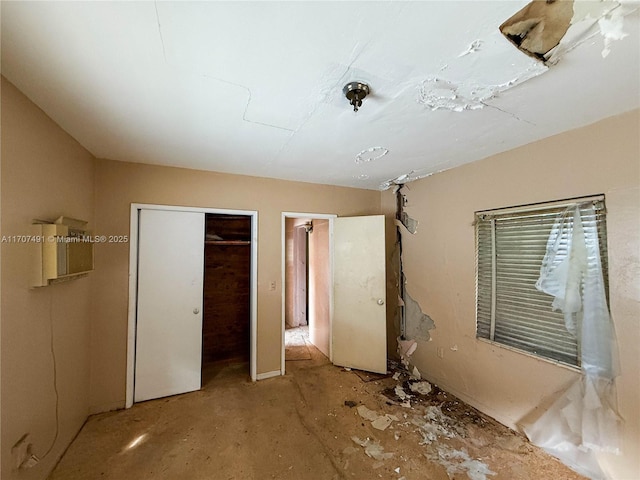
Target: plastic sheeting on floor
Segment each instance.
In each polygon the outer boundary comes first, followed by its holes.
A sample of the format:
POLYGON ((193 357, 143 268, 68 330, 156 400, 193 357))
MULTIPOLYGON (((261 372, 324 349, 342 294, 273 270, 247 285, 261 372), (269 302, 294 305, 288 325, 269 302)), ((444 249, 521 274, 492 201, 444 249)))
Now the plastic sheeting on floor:
POLYGON ((567 329, 573 334, 580 336, 582 377, 566 390, 538 420, 524 429, 530 440, 582 474, 594 479, 606 478, 597 463, 596 452, 608 452, 619 453, 619 434, 620 418, 617 412, 617 401, 615 387, 615 378, 618 374, 617 347, 614 330, 607 303, 596 222, 582 220, 595 217, 594 204, 583 204, 569 208, 558 217, 550 234, 540 276, 536 285, 538 289, 555 297, 553 308, 564 312, 567 329), (559 254, 563 241, 568 249, 568 254, 559 254))

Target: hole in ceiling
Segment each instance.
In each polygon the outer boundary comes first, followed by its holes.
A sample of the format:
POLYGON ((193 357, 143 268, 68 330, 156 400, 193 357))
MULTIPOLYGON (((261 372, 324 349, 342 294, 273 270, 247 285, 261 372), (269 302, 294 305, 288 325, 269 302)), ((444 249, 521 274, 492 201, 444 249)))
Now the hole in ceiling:
POLYGON ((565 0, 534 0, 503 23, 500 27, 502 34, 520 50, 531 57, 544 61, 547 53, 558 45, 570 26, 574 11, 573 6, 573 1, 565 0))

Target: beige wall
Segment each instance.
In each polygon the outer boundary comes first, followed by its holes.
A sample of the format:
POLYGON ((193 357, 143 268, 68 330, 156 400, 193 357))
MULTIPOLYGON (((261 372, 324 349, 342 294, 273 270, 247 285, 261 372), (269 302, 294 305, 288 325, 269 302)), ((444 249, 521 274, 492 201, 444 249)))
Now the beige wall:
MULTIPOLYGON (((2 479, 44 479, 83 424, 88 414, 89 398, 89 347, 91 276, 66 283, 35 289, 29 289, 33 245, 2 243, 2 324, 1 365, 2 441, 2 479), (34 468, 18 472, 13 469, 10 448, 26 433, 30 434, 34 454, 43 458, 34 468), (58 392, 58 434, 56 439, 56 396, 54 388, 54 367, 58 392), (50 454, 43 456, 53 444, 50 454)), ((64 215, 89 221, 90 228, 94 226, 94 206, 93 187, 95 158, 2 77, 2 166, 1 170, 2 236, 27 235, 33 219, 51 220, 64 215)))
MULTIPOLYGON (((477 340, 475 336, 475 243, 473 222, 475 211, 602 193, 606 194, 611 308, 618 337, 622 368, 618 383, 619 407, 625 422, 623 457, 607 456, 603 461, 616 479, 635 479, 640 471, 637 453, 640 449, 640 388, 638 380, 640 329, 638 319, 640 315, 640 181, 639 110, 556 136, 412 183, 407 191, 409 214, 420 222, 418 235, 404 235, 403 244, 408 287, 412 295, 436 323, 432 342, 421 343, 413 358, 421 372, 429 379, 507 425, 515 427, 522 419, 539 415, 536 407, 549 401, 577 377, 574 371, 477 340), (437 358, 438 347, 444 350, 444 358, 437 358)), ((395 212, 395 199, 389 191, 383 194, 383 208, 389 217, 395 212)))
MULTIPOLYGON (((282 211, 350 215, 364 215, 377 213, 380 208, 380 192, 182 169, 136 164, 98 159, 96 171, 96 231, 105 235, 129 234, 130 203, 141 203, 252 210, 258 210, 258 301, 257 374, 280 370, 281 356, 281 319, 282 287, 281 283, 282 211), (268 284, 276 281, 277 289, 270 292, 268 284)), ((129 244, 103 244, 96 248, 96 266, 93 322, 92 326, 91 409, 97 411, 124 406, 125 396, 129 244)))

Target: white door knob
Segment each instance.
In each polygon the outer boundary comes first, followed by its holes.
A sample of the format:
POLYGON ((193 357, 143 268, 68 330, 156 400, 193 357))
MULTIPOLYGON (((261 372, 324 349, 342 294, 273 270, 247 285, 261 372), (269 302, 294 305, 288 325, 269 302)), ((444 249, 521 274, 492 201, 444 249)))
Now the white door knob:
POLYGON ((194 308, 193 311, 194 314, 198 314, 199 313, 199 309, 198 308, 194 308))
POLYGON ((379 304, 377 305, 382 305, 384 304, 384 300, 382 299, 378 299, 377 303, 379 304))

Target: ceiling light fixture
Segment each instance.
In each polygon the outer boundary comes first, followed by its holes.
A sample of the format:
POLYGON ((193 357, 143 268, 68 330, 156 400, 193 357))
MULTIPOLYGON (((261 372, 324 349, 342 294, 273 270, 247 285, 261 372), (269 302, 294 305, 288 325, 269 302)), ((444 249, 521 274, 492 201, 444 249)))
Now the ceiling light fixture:
POLYGON ((354 112, 357 112, 359 107, 362 105, 362 101, 370 92, 370 88, 367 84, 355 81, 347 84, 343 87, 343 92, 346 97, 354 108, 354 112))

